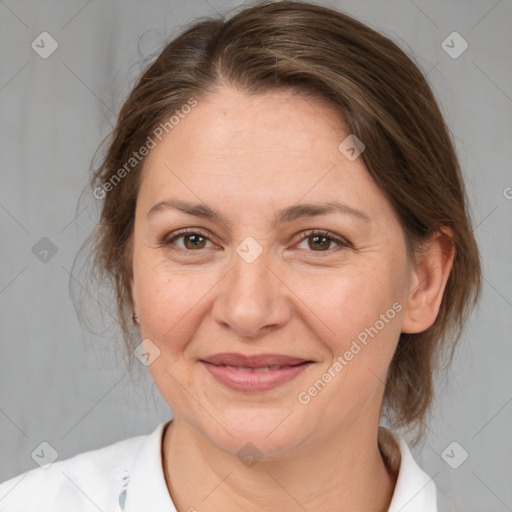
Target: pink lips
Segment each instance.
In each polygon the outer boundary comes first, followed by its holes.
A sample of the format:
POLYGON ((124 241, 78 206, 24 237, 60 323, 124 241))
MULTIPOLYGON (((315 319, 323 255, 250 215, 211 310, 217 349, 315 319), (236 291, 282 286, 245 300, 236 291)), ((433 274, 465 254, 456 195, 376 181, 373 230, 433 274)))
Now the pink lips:
POLYGON ((205 358, 200 361, 216 380, 232 389, 240 391, 263 391, 272 389, 294 378, 314 362, 299 358, 275 354, 268 354, 249 356, 233 353, 220 353, 205 358))

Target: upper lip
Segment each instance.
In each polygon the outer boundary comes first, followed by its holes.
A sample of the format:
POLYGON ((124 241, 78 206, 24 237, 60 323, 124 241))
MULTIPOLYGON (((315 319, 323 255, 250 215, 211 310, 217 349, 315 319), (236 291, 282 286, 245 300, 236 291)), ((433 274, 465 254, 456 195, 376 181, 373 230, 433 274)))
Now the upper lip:
POLYGON ((201 361, 216 365, 226 365, 238 367, 254 368, 258 368, 277 365, 282 366, 295 365, 312 361, 297 357, 275 354, 246 355, 235 353, 218 353, 201 359, 201 361))

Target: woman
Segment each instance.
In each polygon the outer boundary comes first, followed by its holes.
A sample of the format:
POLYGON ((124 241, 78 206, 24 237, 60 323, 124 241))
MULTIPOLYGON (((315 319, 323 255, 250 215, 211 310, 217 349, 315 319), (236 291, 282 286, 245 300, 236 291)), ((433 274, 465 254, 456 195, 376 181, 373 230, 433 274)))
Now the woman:
POLYGON ((94 196, 103 201, 101 221, 94 236, 94 261, 101 277, 110 279, 117 293, 120 322, 129 350, 145 363, 174 416, 149 435, 133 438, 15 477, 0 486, 0 510, 245 511, 437 511, 435 482, 417 466, 398 428, 413 430, 421 437, 433 396, 433 374, 443 354, 450 354, 481 286, 479 256, 469 221, 464 188, 454 147, 432 92, 419 69, 393 42, 344 14, 308 3, 280 2, 246 8, 228 20, 198 21, 170 43, 140 78, 122 108, 105 159, 91 181, 94 196), (393 429, 378 426, 384 418, 393 429))

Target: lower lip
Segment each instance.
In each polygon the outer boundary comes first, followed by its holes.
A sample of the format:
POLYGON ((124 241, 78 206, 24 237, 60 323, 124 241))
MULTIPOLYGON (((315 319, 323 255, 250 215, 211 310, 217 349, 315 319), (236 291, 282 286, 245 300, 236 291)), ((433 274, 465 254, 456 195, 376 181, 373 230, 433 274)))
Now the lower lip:
POLYGON ((295 366, 262 372, 254 372, 238 370, 224 366, 218 366, 202 361, 201 364, 212 374, 215 379, 229 388, 239 391, 250 391, 255 392, 271 390, 295 378, 313 363, 305 363, 295 366))

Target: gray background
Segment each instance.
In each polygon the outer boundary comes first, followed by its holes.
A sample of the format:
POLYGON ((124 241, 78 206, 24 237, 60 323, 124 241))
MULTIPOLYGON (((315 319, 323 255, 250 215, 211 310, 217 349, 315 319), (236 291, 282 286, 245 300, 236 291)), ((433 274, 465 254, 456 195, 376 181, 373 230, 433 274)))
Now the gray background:
MULTIPOLYGON (((131 436, 148 433, 159 423, 172 415, 144 368, 131 377, 122 363, 122 341, 87 332, 79 322, 69 296, 68 283, 74 256, 92 228, 98 211, 90 197, 77 211, 78 198, 88 178, 91 160, 102 138, 107 135, 135 78, 161 44, 192 18, 227 12, 241 3, 215 0, 120 1, 79 0, 55 2, 0 0, 0 214, 1 236, 0 297, 1 342, 0 373, 0 482, 36 466, 30 454, 42 440, 49 441, 63 459, 131 436), (31 43, 42 32, 47 30, 60 46, 48 59, 42 59, 31 47, 31 43), (42 237, 50 238, 58 252, 44 264, 31 250, 42 237)), ((414 452, 419 463, 438 485, 440 510, 491 511, 512 510, 512 381, 511 362, 512 302, 511 231, 512 197, 512 97, 512 3, 507 0, 390 0, 326 1, 389 36, 415 58, 428 77, 454 135, 467 182, 477 236, 483 257, 485 281, 481 302, 467 326, 451 372, 440 384, 433 421, 426 443, 414 452), (440 43, 455 30, 470 44, 456 60, 446 53, 440 43), (450 454, 456 462, 466 449, 470 457, 457 469, 452 469, 440 455, 453 440, 460 444, 450 454)))

